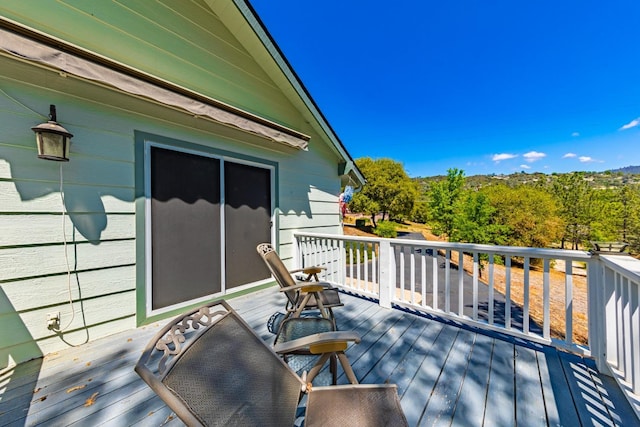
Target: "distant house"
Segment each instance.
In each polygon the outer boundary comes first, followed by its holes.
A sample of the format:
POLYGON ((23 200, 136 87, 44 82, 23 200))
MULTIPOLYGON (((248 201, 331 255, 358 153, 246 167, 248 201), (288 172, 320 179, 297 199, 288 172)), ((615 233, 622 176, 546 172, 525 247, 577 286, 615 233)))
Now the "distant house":
POLYGON ((0 6, 0 288, 0 368, 172 315, 204 301, 265 286, 272 282, 254 248, 261 241, 275 242, 284 260, 292 259, 292 234, 294 230, 342 233, 337 199, 343 185, 360 186, 365 180, 246 0, 185 0, 98 2, 63 0, 54 2, 4 1, 0 6), (56 105, 57 121, 73 135, 69 163, 38 159, 32 126, 46 122, 50 104, 56 105))

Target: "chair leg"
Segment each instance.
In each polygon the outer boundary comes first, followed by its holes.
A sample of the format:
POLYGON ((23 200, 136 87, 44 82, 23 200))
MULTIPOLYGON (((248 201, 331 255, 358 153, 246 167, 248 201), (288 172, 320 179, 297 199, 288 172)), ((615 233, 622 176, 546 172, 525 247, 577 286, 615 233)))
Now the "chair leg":
POLYGON ((330 361, 330 371, 332 375, 332 384, 335 385, 337 384, 337 370, 338 372, 337 365, 338 359, 334 352, 331 356, 330 361))
POLYGON ((337 353, 337 355, 338 360, 339 359, 346 376, 349 380, 351 384, 357 384, 359 383, 352 368, 348 359, 344 353, 345 352, 341 352, 337 353))
POLYGON ((327 361, 331 356, 333 354, 329 353, 326 353, 321 355, 316 363, 311 370, 310 369, 307 375, 307 381, 308 383, 312 383, 313 379, 317 376, 321 369, 327 361))

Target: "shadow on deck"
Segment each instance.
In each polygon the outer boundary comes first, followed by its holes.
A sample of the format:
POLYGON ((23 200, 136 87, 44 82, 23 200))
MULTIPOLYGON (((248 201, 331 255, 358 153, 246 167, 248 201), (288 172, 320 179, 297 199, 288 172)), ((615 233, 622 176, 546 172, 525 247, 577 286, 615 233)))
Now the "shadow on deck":
MULTIPOLYGON (((345 307, 334 310, 341 330, 358 330, 363 340, 346 352, 361 383, 397 383, 402 405, 410 425, 511 426, 556 425, 638 425, 638 420, 613 379, 599 374, 591 360, 545 346, 467 326, 428 315, 420 315, 404 310, 387 310, 368 300, 344 294, 345 307)), ((154 324, 31 361, 1 373, 0 426, 51 425, 177 425, 181 424, 132 370, 146 343, 162 325, 154 324)), ((228 301, 266 342, 272 343, 274 336, 267 331, 266 323, 270 315, 284 307, 284 297, 272 288, 228 301)), ((347 379, 340 377, 338 382, 345 383, 347 379)))

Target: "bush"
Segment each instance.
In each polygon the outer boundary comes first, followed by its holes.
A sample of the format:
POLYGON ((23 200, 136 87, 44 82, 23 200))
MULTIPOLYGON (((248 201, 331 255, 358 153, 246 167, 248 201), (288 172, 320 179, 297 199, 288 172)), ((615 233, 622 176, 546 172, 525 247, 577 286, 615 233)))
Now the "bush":
POLYGON ((373 231, 377 236, 384 238, 393 238, 397 237, 397 232, 395 223, 388 221, 379 221, 373 231))

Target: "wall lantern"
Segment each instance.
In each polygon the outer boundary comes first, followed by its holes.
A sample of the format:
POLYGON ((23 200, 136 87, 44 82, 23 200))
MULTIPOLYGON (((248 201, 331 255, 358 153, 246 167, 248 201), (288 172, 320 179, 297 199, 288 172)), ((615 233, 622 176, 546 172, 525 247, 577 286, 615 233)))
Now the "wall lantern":
POLYGON ((57 161, 69 161, 69 152, 72 135, 63 127, 56 122, 56 109, 55 105, 50 105, 49 122, 43 123, 31 128, 35 133, 38 153, 38 158, 57 161))

